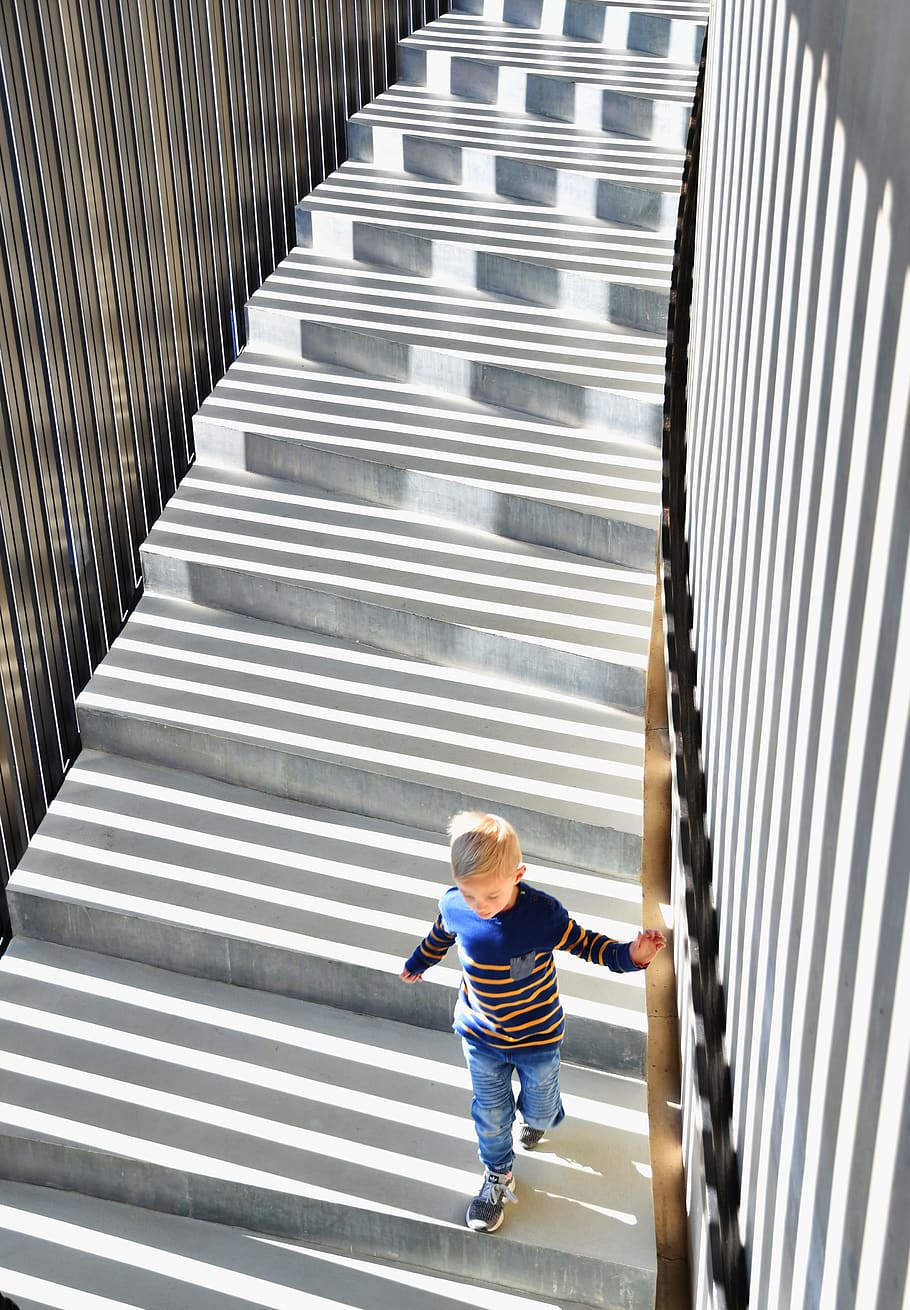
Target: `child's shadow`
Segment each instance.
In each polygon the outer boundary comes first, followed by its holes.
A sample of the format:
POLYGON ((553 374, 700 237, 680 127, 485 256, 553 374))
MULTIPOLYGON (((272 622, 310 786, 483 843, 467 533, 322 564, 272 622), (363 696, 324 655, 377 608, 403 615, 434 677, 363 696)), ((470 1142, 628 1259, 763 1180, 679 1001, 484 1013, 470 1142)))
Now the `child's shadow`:
POLYGON ((653 1247, 653 1224, 648 1141, 635 1133, 610 1130, 571 1118, 547 1135, 532 1152, 517 1150, 514 1167, 519 1205, 507 1208, 508 1231, 518 1240, 553 1245, 557 1233, 559 1244, 576 1253, 597 1258, 646 1258, 653 1247))

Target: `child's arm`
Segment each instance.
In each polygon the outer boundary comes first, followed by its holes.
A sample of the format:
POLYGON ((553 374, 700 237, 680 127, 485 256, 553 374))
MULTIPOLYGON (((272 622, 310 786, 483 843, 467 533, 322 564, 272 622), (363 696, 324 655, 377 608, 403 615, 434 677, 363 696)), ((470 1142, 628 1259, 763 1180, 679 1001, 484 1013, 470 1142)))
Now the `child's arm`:
POLYGON ((651 960, 666 944, 665 936, 658 931, 649 929, 639 933, 633 942, 622 943, 605 935, 587 930, 570 918, 567 923, 563 937, 556 945, 555 949, 565 950, 595 964, 606 967, 616 972, 630 972, 647 967, 651 960))
POLYGON ((411 983, 420 981, 425 970, 441 960, 455 940, 455 935, 445 929, 440 912, 429 933, 420 944, 405 963, 400 975, 404 981, 411 983))

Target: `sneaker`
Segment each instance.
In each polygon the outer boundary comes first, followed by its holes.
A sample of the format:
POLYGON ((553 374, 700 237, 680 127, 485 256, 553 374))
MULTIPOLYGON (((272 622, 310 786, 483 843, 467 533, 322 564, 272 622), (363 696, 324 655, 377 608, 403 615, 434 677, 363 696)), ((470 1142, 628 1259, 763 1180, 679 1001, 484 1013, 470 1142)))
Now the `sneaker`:
POLYGON ((545 1135, 545 1130, 535 1129, 526 1124, 522 1124, 520 1130, 519 1138, 520 1144, 524 1149, 529 1150, 534 1149, 545 1135))
POLYGON ((517 1203, 517 1198, 514 1194, 515 1183, 512 1172, 497 1174, 485 1168, 484 1179, 480 1190, 470 1203, 466 1216, 466 1225, 474 1231, 492 1232, 497 1230, 503 1222, 503 1203, 517 1203))

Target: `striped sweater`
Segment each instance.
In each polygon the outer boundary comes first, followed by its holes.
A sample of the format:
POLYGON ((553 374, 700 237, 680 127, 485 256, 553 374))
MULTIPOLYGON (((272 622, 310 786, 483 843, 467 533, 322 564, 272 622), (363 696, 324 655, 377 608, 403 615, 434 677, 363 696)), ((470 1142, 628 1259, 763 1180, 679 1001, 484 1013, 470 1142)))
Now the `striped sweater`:
POLYGON ((499 1049, 556 1047, 564 1037, 565 1019, 560 1001, 553 951, 564 950, 619 973, 637 970, 629 955, 629 945, 579 926, 556 898, 522 881, 515 905, 490 919, 482 919, 468 907, 455 886, 443 895, 435 924, 405 964, 406 971, 419 974, 440 961, 452 945, 456 945, 462 969, 462 982, 455 1008, 453 1028, 464 1039, 499 1049))

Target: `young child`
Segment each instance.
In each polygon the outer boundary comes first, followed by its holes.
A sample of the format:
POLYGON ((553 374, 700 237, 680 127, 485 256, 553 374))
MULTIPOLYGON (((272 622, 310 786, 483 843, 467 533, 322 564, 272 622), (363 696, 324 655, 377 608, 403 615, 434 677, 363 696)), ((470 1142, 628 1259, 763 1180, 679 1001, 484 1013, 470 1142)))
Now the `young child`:
POLYGON ((559 996, 553 950, 564 950, 620 973, 645 968, 667 941, 656 929, 640 932, 634 942, 624 944, 578 926, 556 898, 521 881, 526 872, 517 835, 511 825, 497 815, 467 812, 456 815, 449 826, 454 884, 444 895, 433 927, 405 964, 400 977, 410 984, 420 981, 425 970, 441 960, 451 945, 456 944, 463 972, 452 1025, 460 1037, 473 1088, 472 1114, 485 1175, 479 1192, 471 1201, 465 1218, 468 1228, 492 1233, 502 1224, 504 1203, 518 1200, 514 1195, 512 1130, 516 1106, 512 1090, 513 1071, 517 1072, 520 1088, 517 1106, 522 1118, 519 1141, 530 1150, 565 1117, 559 1090, 560 1047, 566 1026, 559 996))

